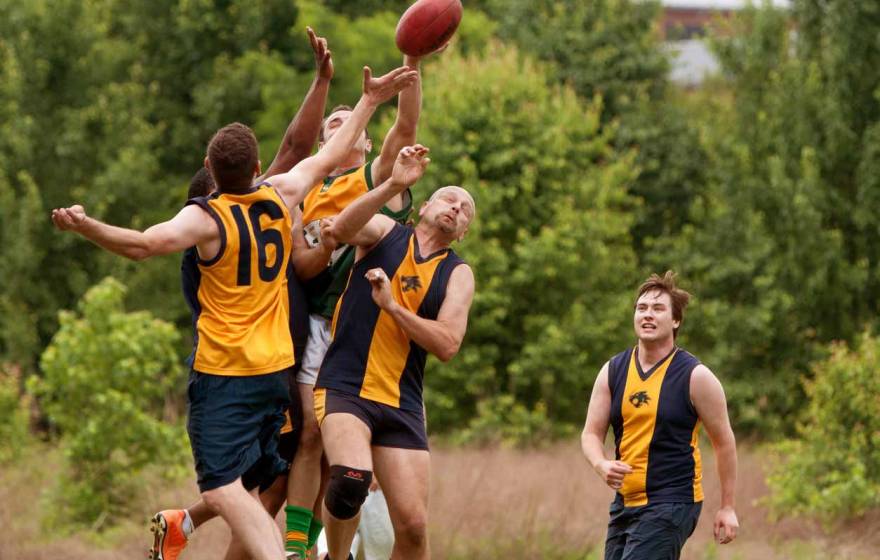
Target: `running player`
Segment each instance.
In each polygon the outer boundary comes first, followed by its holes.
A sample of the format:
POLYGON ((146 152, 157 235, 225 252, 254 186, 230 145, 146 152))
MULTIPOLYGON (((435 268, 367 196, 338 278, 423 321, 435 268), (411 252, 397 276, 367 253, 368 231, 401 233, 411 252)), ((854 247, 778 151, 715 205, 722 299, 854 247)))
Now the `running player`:
POLYGON ((693 355, 675 345, 675 341, 690 294, 676 287, 674 273, 668 272, 662 277, 654 274, 641 285, 635 305, 634 326, 638 344, 613 357, 602 367, 595 382, 582 435, 582 449, 587 460, 600 477, 617 492, 611 508, 605 550, 605 560, 678 559, 684 544, 696 527, 703 501, 702 466, 698 442, 699 422, 703 423, 714 448, 721 487, 721 507, 714 519, 714 535, 721 545, 735 539, 738 527, 734 497, 737 463, 735 439, 729 422, 724 391, 715 375, 693 355), (613 428, 616 452, 614 461, 605 457, 604 442, 609 425, 613 428))
POLYGON ((189 409, 188 428, 202 499, 225 520, 250 556, 256 560, 279 560, 284 557, 283 541, 273 522, 254 494, 244 489, 242 479, 271 480, 286 468, 277 453, 277 433, 284 421, 283 409, 289 402, 286 370, 295 363, 288 322, 288 307, 285 273, 289 259, 292 221, 290 215, 316 182, 336 168, 367 123, 377 106, 417 80, 417 73, 402 67, 375 80, 364 68, 364 92, 350 119, 321 152, 302 161, 288 172, 254 185, 253 179, 260 174, 256 139, 248 127, 237 123, 221 128, 210 142, 205 162, 219 191, 207 198, 193 200, 171 220, 152 227, 143 232, 110 226, 88 217, 81 206, 53 210, 52 219, 58 229, 75 231, 109 251, 137 260, 197 247, 200 267, 198 342, 188 389, 189 409))
POLYGON ((323 505, 331 558, 346 559, 358 521, 358 516, 375 471, 387 499, 395 536, 392 558, 428 559, 427 510, 430 460, 422 394, 424 366, 429 351, 445 363, 458 352, 467 327, 467 319, 474 292, 473 271, 449 248, 453 242, 462 239, 475 215, 474 199, 461 187, 441 187, 419 209, 420 222, 414 228, 400 224, 385 215, 374 215, 386 202, 418 181, 428 163, 427 149, 419 145, 401 149, 389 181, 357 199, 334 220, 322 227, 322 236, 356 245, 357 252, 349 283, 338 304, 333 323, 333 339, 322 366, 315 390, 315 410, 330 468, 330 480, 323 505))
MULTIPOLYGON (((314 514, 320 512, 321 464, 323 452, 319 430, 313 414, 313 394, 315 382, 330 340, 330 321, 338 299, 347 281, 354 257, 354 248, 321 242, 320 221, 339 214, 350 202, 388 179, 400 148, 415 142, 421 104, 421 87, 418 81, 414 85, 402 91, 399 96, 397 117, 386 137, 379 155, 371 161, 367 161, 367 155, 372 149, 372 142, 365 130, 342 164, 310 192, 303 204, 302 220, 304 236, 297 240, 294 262, 297 273, 306 283, 310 312, 310 332, 301 370, 297 377, 304 412, 302 436, 291 473, 287 509, 287 551, 302 558, 311 550, 323 526, 314 514)), ((352 114, 349 106, 339 106, 332 109, 322 126, 319 141, 323 146, 352 114)), ((411 212, 411 194, 407 191, 396 195, 378 210, 398 221, 405 221, 411 212)), ((418 70, 421 59, 407 56, 403 59, 406 66, 418 70)))
MULTIPOLYGON (((315 78, 298 111, 286 130, 272 163, 260 179, 286 171, 310 155, 319 133, 333 70, 332 56, 325 38, 317 36, 311 28, 307 26, 307 33, 315 57, 316 71, 315 78)), ((291 370, 290 408, 287 413, 287 420, 282 428, 278 447, 281 458, 289 465, 295 456, 302 416, 300 399, 295 387, 295 376, 300 367, 308 333, 308 313, 303 291, 291 266, 287 275, 290 310, 290 327, 294 348, 295 364, 291 370)), ((200 499, 196 504, 184 510, 163 510, 152 517, 153 544, 149 554, 149 560, 176 560, 194 530, 217 515, 200 499)), ((200 274, 196 247, 185 250, 181 265, 182 286, 185 299, 193 317, 193 328, 196 333, 199 304, 198 291, 200 274)), ((270 485, 264 481, 260 486, 260 500, 273 518, 286 499, 287 477, 286 472, 270 485)), ((186 200, 208 196, 216 190, 208 169, 203 167, 192 177, 186 200)), ((246 557, 240 543, 233 538, 226 556, 230 560, 246 557)), ((191 368, 195 350, 187 362, 191 368)))

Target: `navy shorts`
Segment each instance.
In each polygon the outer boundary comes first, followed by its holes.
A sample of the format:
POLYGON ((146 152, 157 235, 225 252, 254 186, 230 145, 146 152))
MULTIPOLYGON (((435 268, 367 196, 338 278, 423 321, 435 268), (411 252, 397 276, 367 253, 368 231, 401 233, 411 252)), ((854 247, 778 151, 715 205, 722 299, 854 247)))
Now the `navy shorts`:
POLYGON ((424 413, 401 409, 332 389, 319 388, 315 390, 315 411, 319 427, 326 416, 335 413, 348 413, 354 415, 366 424, 371 431, 371 445, 375 446, 421 450, 429 450, 424 413))
POLYGON ((663 503, 634 507, 625 507, 618 502, 613 502, 610 509, 610 518, 605 547, 605 560, 677 560, 686 541, 694 531, 702 508, 702 502, 692 503, 663 503))
POLYGON ((288 370, 275 373, 251 376, 225 376, 191 372, 188 387, 188 419, 187 428, 193 453, 200 491, 204 492, 230 484, 240 477, 245 487, 250 489, 271 481, 286 470, 288 464, 278 455, 279 431, 285 421, 284 410, 289 405, 288 370))

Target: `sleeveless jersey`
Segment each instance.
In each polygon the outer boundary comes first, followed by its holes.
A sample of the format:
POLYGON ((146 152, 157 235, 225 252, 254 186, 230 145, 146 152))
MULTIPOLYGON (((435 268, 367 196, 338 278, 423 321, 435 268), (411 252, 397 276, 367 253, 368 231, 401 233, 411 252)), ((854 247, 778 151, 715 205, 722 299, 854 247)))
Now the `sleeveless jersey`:
POLYGON ((690 377, 699 360, 684 350, 677 348, 647 372, 642 372, 637 355, 637 349, 629 349, 613 357, 609 362, 608 379, 611 396, 611 424, 615 435, 616 458, 632 466, 633 472, 625 476, 614 501, 628 507, 667 502, 695 503, 703 501, 701 459, 698 444, 699 419, 690 399, 690 377))
POLYGON ((422 391, 426 351, 410 339, 391 316, 376 305, 371 297, 371 286, 364 276, 367 270, 381 266, 390 280, 392 294, 396 302, 421 317, 435 321, 444 300, 449 279, 454 268, 464 262, 449 248, 424 257, 420 255, 413 228, 398 224, 363 258, 354 265, 348 285, 339 302, 332 324, 333 338, 319 373, 316 387, 330 388, 401 409, 423 412, 422 391))
POLYGON ((218 193, 190 200, 186 204, 197 204, 212 216, 220 230, 220 250, 215 257, 207 261, 197 257, 198 267, 197 285, 189 289, 195 293, 194 318, 196 342, 192 367, 198 372, 218 375, 245 376, 276 372, 294 365, 293 350, 289 324, 289 306, 287 273, 291 246, 291 218, 283 201, 272 187, 264 183, 242 194, 218 193))
MULTIPOLYGON (((320 220, 340 213, 358 197, 373 189, 371 174, 372 161, 362 166, 351 169, 337 176, 327 177, 310 191, 302 203, 303 215, 303 226, 306 239, 312 248, 320 242, 320 220)), ((344 289, 354 260, 355 249, 347 245, 340 245, 331 255, 328 267, 315 277, 306 283, 306 290, 310 312, 331 318, 339 297, 344 289)), ((399 211, 394 211, 384 206, 379 212, 401 223, 406 220, 412 209, 412 199, 409 189, 404 194, 404 207, 399 211)))

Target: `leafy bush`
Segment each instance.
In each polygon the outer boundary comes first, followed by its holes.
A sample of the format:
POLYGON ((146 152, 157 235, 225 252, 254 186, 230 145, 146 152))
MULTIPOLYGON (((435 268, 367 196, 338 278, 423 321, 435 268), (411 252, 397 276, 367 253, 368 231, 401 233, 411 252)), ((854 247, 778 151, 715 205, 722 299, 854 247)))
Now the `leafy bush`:
POLYGON ((180 422, 176 422, 170 405, 172 392, 183 387, 184 379, 175 347, 180 337, 172 325, 156 319, 146 312, 126 313, 122 307, 126 289, 117 280, 107 278, 89 290, 78 305, 78 313, 64 311, 60 315, 61 327, 42 356, 41 364, 45 375, 30 384, 48 418, 59 430, 67 464, 61 479, 60 506, 53 509, 51 521, 99 526, 113 515, 125 512, 137 495, 140 476, 148 466, 161 465, 165 474, 171 477, 181 474, 186 455, 186 439, 180 422))
POLYGON ((778 446, 782 460, 775 464, 769 478, 770 486, 775 492, 771 500, 778 513, 817 514, 827 519, 839 516, 857 515, 871 508, 880 507, 880 395, 880 377, 876 374, 880 368, 880 338, 864 335, 856 352, 839 343, 834 344, 830 358, 814 366, 815 378, 805 386, 810 399, 805 412, 806 421, 798 428, 800 439, 783 443, 778 446))

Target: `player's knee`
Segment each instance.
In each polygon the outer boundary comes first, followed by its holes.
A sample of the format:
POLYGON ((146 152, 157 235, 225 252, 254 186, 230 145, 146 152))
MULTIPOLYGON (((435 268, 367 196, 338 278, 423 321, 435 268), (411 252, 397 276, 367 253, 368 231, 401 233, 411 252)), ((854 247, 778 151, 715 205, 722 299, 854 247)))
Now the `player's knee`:
POLYGON ((202 492, 201 496, 204 503, 210 510, 216 513, 226 508, 233 500, 231 485, 227 485, 202 492))
POLYGON ((324 502, 328 512, 336 518, 343 520, 352 518, 358 513, 368 494, 372 478, 372 471, 357 469, 341 465, 331 465, 330 470, 330 480, 326 493, 324 502))
POLYGON ((421 548, 427 545, 427 540, 428 536, 427 529, 427 514, 423 513, 414 513, 405 516, 401 519, 395 528, 395 538, 403 544, 410 548, 421 548))

